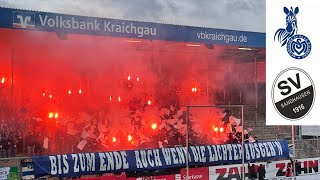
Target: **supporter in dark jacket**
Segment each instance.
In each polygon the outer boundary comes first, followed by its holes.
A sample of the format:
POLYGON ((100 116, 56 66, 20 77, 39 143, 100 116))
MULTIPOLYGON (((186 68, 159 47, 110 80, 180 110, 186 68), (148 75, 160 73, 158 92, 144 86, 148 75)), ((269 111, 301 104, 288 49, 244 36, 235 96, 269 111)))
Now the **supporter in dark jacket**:
POLYGON ((291 177, 292 175, 292 170, 291 163, 288 163, 287 166, 286 173, 286 177, 291 177))
POLYGON ((10 149, 11 143, 9 138, 7 134, 6 136, 2 138, 0 143, 2 148, 3 156, 1 157, 8 158, 10 155, 10 149))
POLYGON ((258 174, 259 177, 257 178, 260 180, 264 180, 266 172, 264 167, 263 167, 261 163, 258 169, 259 176, 258 174))
POLYGON ((35 139, 34 144, 34 148, 35 148, 34 150, 36 155, 42 155, 43 151, 43 144, 44 138, 41 132, 40 132, 33 138, 35 138, 34 141, 35 139))
POLYGON ((257 172, 255 170, 255 166, 253 163, 250 167, 250 163, 248 163, 249 177, 250 180, 257 179, 257 172))
POLYGON ((34 144, 35 140, 35 137, 31 131, 26 138, 25 141, 27 148, 28 156, 33 156, 35 154, 34 150, 35 142, 34 144))
POLYGON ((23 153, 23 136, 21 132, 18 132, 17 136, 16 134, 17 138, 16 136, 17 142, 17 149, 18 151, 16 152, 21 153, 23 153))
POLYGON ((10 137, 9 135, 10 145, 10 155, 11 157, 15 157, 17 153, 17 142, 16 137, 14 132, 11 132, 10 137))
POLYGON ((300 176, 299 175, 301 171, 301 167, 300 163, 296 160, 295 162, 295 166, 296 176, 300 176))

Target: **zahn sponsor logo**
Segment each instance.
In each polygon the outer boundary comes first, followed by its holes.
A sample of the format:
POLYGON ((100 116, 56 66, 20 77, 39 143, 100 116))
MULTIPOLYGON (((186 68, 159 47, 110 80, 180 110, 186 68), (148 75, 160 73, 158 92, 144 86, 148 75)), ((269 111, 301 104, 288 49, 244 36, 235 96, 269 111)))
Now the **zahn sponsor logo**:
POLYGON ((274 36, 274 41, 276 41, 280 42, 281 46, 282 47, 286 45, 286 48, 289 55, 295 59, 303 59, 309 55, 311 51, 311 43, 309 39, 305 36, 301 34, 297 34, 298 28, 297 21, 297 17, 296 17, 299 12, 299 7, 294 8, 293 10, 292 6, 290 9, 284 6, 283 10, 286 15, 285 19, 286 21, 286 27, 284 28, 279 28, 276 32, 274 36))
POLYGON ((283 71, 278 75, 273 84, 272 91, 272 98, 273 104, 279 114, 286 119, 291 120, 298 120, 304 117, 309 113, 313 106, 315 99, 315 89, 314 84, 312 80, 308 74, 304 70, 297 68, 288 68, 283 71))
POLYGON ((14 11, 13 14, 13 26, 14 28, 29 29, 35 29, 35 14, 33 13, 24 12, 14 11))

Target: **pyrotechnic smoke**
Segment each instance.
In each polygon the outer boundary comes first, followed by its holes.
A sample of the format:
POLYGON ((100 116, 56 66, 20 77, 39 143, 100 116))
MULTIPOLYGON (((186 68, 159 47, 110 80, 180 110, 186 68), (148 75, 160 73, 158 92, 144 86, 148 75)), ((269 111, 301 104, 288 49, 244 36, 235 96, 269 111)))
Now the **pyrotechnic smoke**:
MULTIPOLYGON (((226 73, 234 71, 234 61, 220 58, 221 53, 223 53, 224 47, 220 46, 210 49, 202 45, 198 47, 190 47, 183 43, 140 40, 133 42, 123 38, 77 35, 68 34, 66 39, 59 39, 55 33, 37 32, 30 31, 26 32, 1 30, 1 37, 15 37, 13 42, 6 38, 0 45, 4 55, 5 63, 13 62, 15 108, 17 112, 22 108, 26 108, 28 112, 38 117, 47 117, 48 112, 59 112, 59 124, 63 125, 73 123, 75 128, 100 134, 104 132, 114 135, 121 134, 138 134, 147 138, 153 133, 151 126, 156 122, 158 127, 162 122, 160 110, 165 109, 175 112, 188 105, 200 105, 215 104, 214 93, 224 88, 224 80, 226 73), (15 52, 14 58, 10 55, 14 46, 15 52), (105 130, 98 129, 105 125, 105 130), (141 120, 139 125, 133 124, 141 120), (135 126, 139 126, 139 132, 135 126)), ((195 132, 206 133, 211 130, 212 125, 219 125, 218 113, 211 110, 201 110, 193 114, 197 125, 195 132)), ((175 125, 180 129, 182 125, 180 121, 175 125)), ((230 76, 239 76, 236 72, 230 76)), ((135 141, 134 135, 131 141, 135 141)))

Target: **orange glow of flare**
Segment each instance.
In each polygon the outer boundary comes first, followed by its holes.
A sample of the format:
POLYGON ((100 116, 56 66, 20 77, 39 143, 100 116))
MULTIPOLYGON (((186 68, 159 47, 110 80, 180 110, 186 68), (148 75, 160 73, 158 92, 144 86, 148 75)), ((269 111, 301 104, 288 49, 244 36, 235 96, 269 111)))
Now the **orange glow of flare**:
POLYGON ((54 113, 53 112, 49 112, 48 114, 48 118, 51 119, 54 117, 54 113))
POLYGON ((119 103, 121 101, 121 97, 119 95, 118 99, 119 103))
POLYGON ((153 130, 157 129, 157 124, 155 123, 154 122, 151 126, 151 127, 153 130))
POLYGON ((55 118, 56 120, 59 116, 60 115, 56 112, 49 112, 48 115, 49 120, 50 119, 55 118))
POLYGON ((129 82, 131 80, 131 76, 129 74, 128 78, 129 82))
POLYGON ((218 127, 215 127, 214 130, 216 132, 218 132, 219 128, 218 130, 218 127))
POLYGON ((139 81, 140 80, 138 76, 136 80, 139 81))
POLYGON ((221 126, 219 130, 220 132, 221 134, 224 130, 223 126, 222 128, 221 126))
POLYGON ((192 87, 192 92, 197 92, 197 88, 196 87, 192 87))
POLYGON ((82 92, 81 88, 80 90, 79 88, 79 94, 83 93, 82 92))
POLYGON ((5 82, 5 78, 3 76, 1 79, 1 83, 4 84, 5 82))
POLYGON ((148 105, 151 105, 152 101, 151 103, 151 100, 148 100, 147 104, 148 102, 148 105))
POLYGON ((68 90, 68 94, 70 95, 72 93, 71 90, 68 90))
POLYGON ((112 139, 113 144, 114 143, 118 140, 114 137, 112 139))
POLYGON ((128 135, 128 140, 129 142, 133 140, 131 139, 133 139, 131 135, 128 135))

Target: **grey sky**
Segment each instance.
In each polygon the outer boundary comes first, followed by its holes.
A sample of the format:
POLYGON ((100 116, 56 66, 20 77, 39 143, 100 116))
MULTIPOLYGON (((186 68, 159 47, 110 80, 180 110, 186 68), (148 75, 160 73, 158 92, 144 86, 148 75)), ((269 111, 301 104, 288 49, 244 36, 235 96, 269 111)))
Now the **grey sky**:
POLYGON ((266 0, 0 0, 0 6, 44 11, 83 15, 103 17, 132 20, 158 22, 164 23, 217 28, 240 30, 250 31, 265 32, 265 20, 266 14, 265 12, 266 0))

